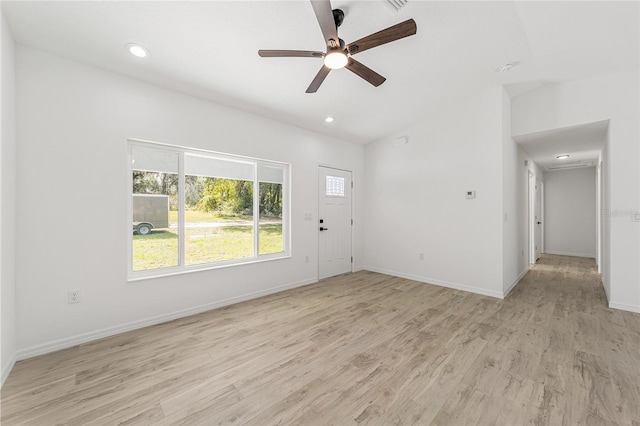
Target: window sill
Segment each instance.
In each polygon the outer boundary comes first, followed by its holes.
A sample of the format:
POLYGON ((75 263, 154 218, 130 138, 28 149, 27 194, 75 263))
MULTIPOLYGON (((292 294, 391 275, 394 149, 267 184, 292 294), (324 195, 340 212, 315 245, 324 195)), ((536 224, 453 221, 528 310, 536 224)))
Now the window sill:
POLYGON ((216 264, 211 264, 195 265, 187 267, 182 267, 162 268, 152 272, 148 271, 133 273, 130 272, 126 282, 134 282, 173 276, 205 271, 256 264, 291 258, 291 254, 278 254, 276 255, 266 255, 259 258, 241 262, 237 262, 216 264))

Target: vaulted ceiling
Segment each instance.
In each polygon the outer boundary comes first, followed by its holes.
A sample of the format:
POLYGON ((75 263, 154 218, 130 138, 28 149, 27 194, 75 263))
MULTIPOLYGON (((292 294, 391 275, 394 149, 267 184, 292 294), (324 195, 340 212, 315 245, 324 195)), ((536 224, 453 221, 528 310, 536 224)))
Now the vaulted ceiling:
POLYGON ((485 1, 410 1, 398 12, 386 0, 370 1, 333 0, 332 6, 346 12, 339 34, 347 43, 410 18, 417 22, 417 35, 360 53, 357 59, 388 79, 378 89, 346 70, 333 70, 315 95, 304 92, 323 62, 315 58, 259 58, 258 49, 324 50, 324 40, 309 1, 233 1, 80 1, 60 2, 2 1, 2 8, 16 42, 66 57, 345 140, 363 144, 384 137, 458 99, 502 83, 512 97, 543 84, 638 69, 639 35, 638 2, 594 1, 590 2, 568 1, 495 2, 485 1), (145 60, 132 57, 124 46, 131 42, 143 44, 151 53, 145 60), (495 69, 508 62, 518 64, 508 72, 502 74, 495 69), (335 116, 333 124, 323 122, 327 115, 335 116))

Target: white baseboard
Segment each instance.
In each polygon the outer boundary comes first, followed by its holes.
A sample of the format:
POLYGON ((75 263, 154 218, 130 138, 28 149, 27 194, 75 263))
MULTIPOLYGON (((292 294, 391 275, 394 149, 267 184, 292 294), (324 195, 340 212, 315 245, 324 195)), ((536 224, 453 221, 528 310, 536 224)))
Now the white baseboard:
POLYGON ((483 295, 502 299, 503 296, 502 292, 483 289, 484 288, 475 287, 462 284, 448 282, 420 276, 394 271, 368 266, 364 266, 363 269, 373 272, 409 279, 411 280, 439 286, 453 289, 460 290, 483 295))
POLYGON ((314 278, 305 280, 231 298, 169 313, 116 326, 90 332, 53 341, 23 349, 18 351, 15 358, 21 360, 75 346, 84 343, 130 331, 154 325, 197 314, 241 302, 318 282, 317 278, 314 278))
POLYGON ((596 259, 596 255, 594 254, 580 253, 568 252, 554 251, 550 251, 545 249, 544 254, 558 255, 567 256, 577 257, 592 258, 596 259))
POLYGON ((615 309, 627 311, 636 313, 640 313, 640 306, 632 305, 623 303, 613 302, 609 301, 609 307, 613 309, 615 309))
POLYGON ((610 303, 611 299, 609 292, 609 288, 604 278, 604 274, 599 274, 601 278, 601 283, 603 288, 608 302, 610 303))
POLYGON ((527 274, 530 269, 530 266, 527 266, 521 273, 517 278, 503 293, 503 299, 507 297, 509 293, 513 290, 520 281, 527 274))
POLYGON ((2 370, 0 380, 0 388, 3 386, 6 380, 13 368, 16 362, 16 354, 14 353, 9 361, 6 365, 2 366, 2 370))

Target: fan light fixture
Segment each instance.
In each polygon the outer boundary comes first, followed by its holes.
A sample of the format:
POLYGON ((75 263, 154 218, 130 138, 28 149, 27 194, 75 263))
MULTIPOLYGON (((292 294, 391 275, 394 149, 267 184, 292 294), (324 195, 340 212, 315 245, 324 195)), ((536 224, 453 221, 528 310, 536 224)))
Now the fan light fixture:
POLYGON ((130 43, 125 46, 130 53, 139 58, 144 58, 148 56, 149 55, 149 51, 144 47, 138 44, 134 43, 130 43))
POLYGON ((375 87, 379 86, 385 82, 386 78, 352 58, 354 55, 370 49, 414 35, 418 32, 415 20, 410 19, 362 38, 347 45, 339 36, 338 29, 342 23, 345 15, 341 9, 332 9, 330 0, 311 0, 306 3, 310 3, 316 16, 327 50, 323 51, 293 50, 258 50, 258 56, 265 58, 281 58, 285 57, 312 58, 323 58, 323 64, 307 89, 305 93, 316 93, 325 79, 333 69, 345 68, 375 87))
POLYGON ((566 154, 562 155, 560 155, 556 157, 557 159, 562 160, 569 158, 570 156, 566 154))
POLYGON ((324 63, 328 68, 333 69, 337 69, 345 67, 348 62, 347 54, 343 51, 338 49, 339 50, 333 50, 328 52, 324 57, 324 63))
POLYGON ((330 123, 334 121, 335 119, 335 118, 331 116, 327 116, 324 121, 327 123, 330 123))

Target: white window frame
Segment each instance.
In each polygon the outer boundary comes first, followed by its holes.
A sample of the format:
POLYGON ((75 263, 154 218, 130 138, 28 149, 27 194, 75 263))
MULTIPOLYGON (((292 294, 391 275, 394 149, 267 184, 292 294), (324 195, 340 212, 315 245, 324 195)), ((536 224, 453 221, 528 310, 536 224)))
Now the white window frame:
POLYGON ((194 148, 128 138, 127 161, 128 176, 127 181, 127 233, 128 281, 134 281, 226 267, 257 263, 291 257, 290 194, 291 165, 287 163, 230 154, 194 148), (225 160, 245 162, 253 164, 254 200, 253 205, 254 237, 254 253, 252 257, 239 259, 212 262, 186 266, 185 261, 185 225, 184 221, 185 197, 185 177, 184 160, 185 154, 204 155, 225 160), (138 271, 133 271, 133 233, 131 227, 133 212, 132 190, 133 184, 133 156, 132 151, 134 146, 149 149, 156 149, 175 153, 179 156, 178 177, 178 243, 179 265, 138 271), (259 254, 259 184, 257 170, 259 165, 283 168, 282 223, 283 251, 278 253, 264 254, 259 254))

